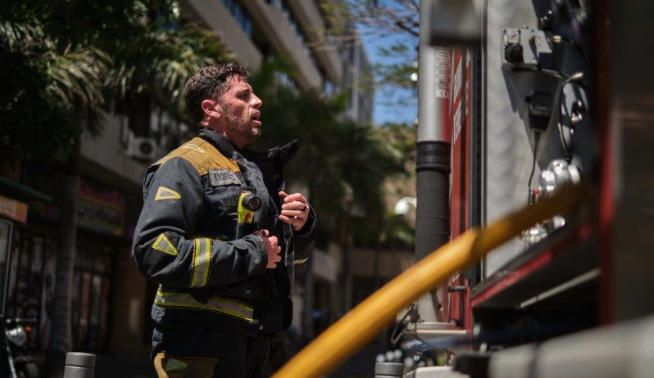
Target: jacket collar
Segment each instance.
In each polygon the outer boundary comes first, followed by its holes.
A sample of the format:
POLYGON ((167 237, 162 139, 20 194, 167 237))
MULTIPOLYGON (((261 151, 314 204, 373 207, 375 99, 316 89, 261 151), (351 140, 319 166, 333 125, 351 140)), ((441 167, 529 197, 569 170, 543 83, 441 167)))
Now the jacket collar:
POLYGON ((212 129, 208 128, 200 128, 198 136, 206 140, 219 150, 224 156, 235 159, 239 157, 244 157, 257 162, 268 161, 274 162, 276 170, 281 170, 286 163, 294 156, 298 149, 298 140, 296 139, 280 147, 275 147, 263 152, 256 152, 246 149, 241 149, 236 146, 223 135, 212 129))
POLYGON ((235 158, 234 153, 239 151, 237 147, 232 144, 226 137, 214 130, 209 128, 203 128, 199 130, 198 136, 212 144, 215 147, 225 156, 229 158, 235 158))

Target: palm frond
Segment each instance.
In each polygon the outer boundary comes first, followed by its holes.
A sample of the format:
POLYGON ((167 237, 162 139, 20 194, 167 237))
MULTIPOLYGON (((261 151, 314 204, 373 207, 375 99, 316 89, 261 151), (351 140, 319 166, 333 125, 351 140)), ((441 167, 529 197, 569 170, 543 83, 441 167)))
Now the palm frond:
POLYGON ((36 22, 25 22, 21 23, 8 21, 0 21, 0 47, 8 51, 16 52, 17 51, 21 51, 25 52, 34 50, 34 48, 42 45, 45 38, 44 30, 42 25, 36 22))
POLYGON ((166 46, 167 51, 161 51, 170 57, 158 60, 157 68, 155 73, 157 88, 169 95, 172 101, 179 101, 179 90, 190 76, 202 67, 227 61, 233 57, 217 40, 214 34, 198 28, 192 24, 173 29, 155 31, 154 38, 166 46))
POLYGON ((47 88, 48 93, 59 100, 68 110, 73 111, 77 105, 88 109, 101 107, 104 103, 103 86, 105 77, 111 64, 111 58, 101 50, 90 47, 65 51, 61 54, 51 50, 46 54, 48 62, 47 74, 52 79, 47 88))

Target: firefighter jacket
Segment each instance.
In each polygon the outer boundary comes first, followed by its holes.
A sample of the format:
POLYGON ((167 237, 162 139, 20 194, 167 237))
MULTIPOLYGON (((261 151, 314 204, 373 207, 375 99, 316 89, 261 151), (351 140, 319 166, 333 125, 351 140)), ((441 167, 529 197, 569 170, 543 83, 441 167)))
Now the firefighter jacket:
POLYGON ((136 227, 133 243, 133 257, 141 272, 159 284, 152 308, 152 318, 159 327, 200 324, 205 327, 213 327, 252 332, 281 330, 289 326, 292 312, 291 303, 294 261, 303 260, 310 247, 315 223, 315 215, 312 209, 305 227, 294 233, 289 225, 282 223, 278 217, 282 208, 278 194, 283 185, 281 170, 285 162, 297 147, 293 144, 258 154, 236 149, 225 137, 210 129, 202 129, 198 137, 191 139, 148 168, 144 182, 144 205, 136 227), (254 227, 244 230, 246 225, 238 224, 237 210, 240 195, 245 192, 253 193, 261 199, 262 206, 254 215, 254 227), (252 233, 256 229, 266 229, 278 236, 282 260, 276 269, 266 269, 267 257, 262 238, 252 233))

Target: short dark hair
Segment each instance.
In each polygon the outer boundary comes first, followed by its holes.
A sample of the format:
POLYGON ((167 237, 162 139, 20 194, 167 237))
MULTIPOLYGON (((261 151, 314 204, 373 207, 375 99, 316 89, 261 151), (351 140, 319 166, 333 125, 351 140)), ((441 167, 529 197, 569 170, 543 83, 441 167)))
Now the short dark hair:
POLYGON ((183 93, 187 109, 197 124, 205 117, 201 107, 201 102, 206 99, 217 99, 227 88, 228 79, 235 75, 247 78, 249 73, 247 68, 235 62, 221 64, 214 66, 203 67, 190 78, 185 85, 183 93))

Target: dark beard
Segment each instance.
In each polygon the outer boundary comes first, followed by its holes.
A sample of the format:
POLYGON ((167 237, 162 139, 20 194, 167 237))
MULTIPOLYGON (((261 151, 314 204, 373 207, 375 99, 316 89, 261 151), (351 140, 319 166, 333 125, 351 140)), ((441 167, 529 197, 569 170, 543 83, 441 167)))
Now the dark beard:
POLYGON ((238 141, 242 144, 247 145, 255 141, 261 134, 260 131, 258 135, 254 135, 249 124, 249 121, 245 121, 241 124, 239 124, 239 120, 232 117, 226 117, 227 124, 228 129, 232 135, 236 136, 242 140, 238 141))

